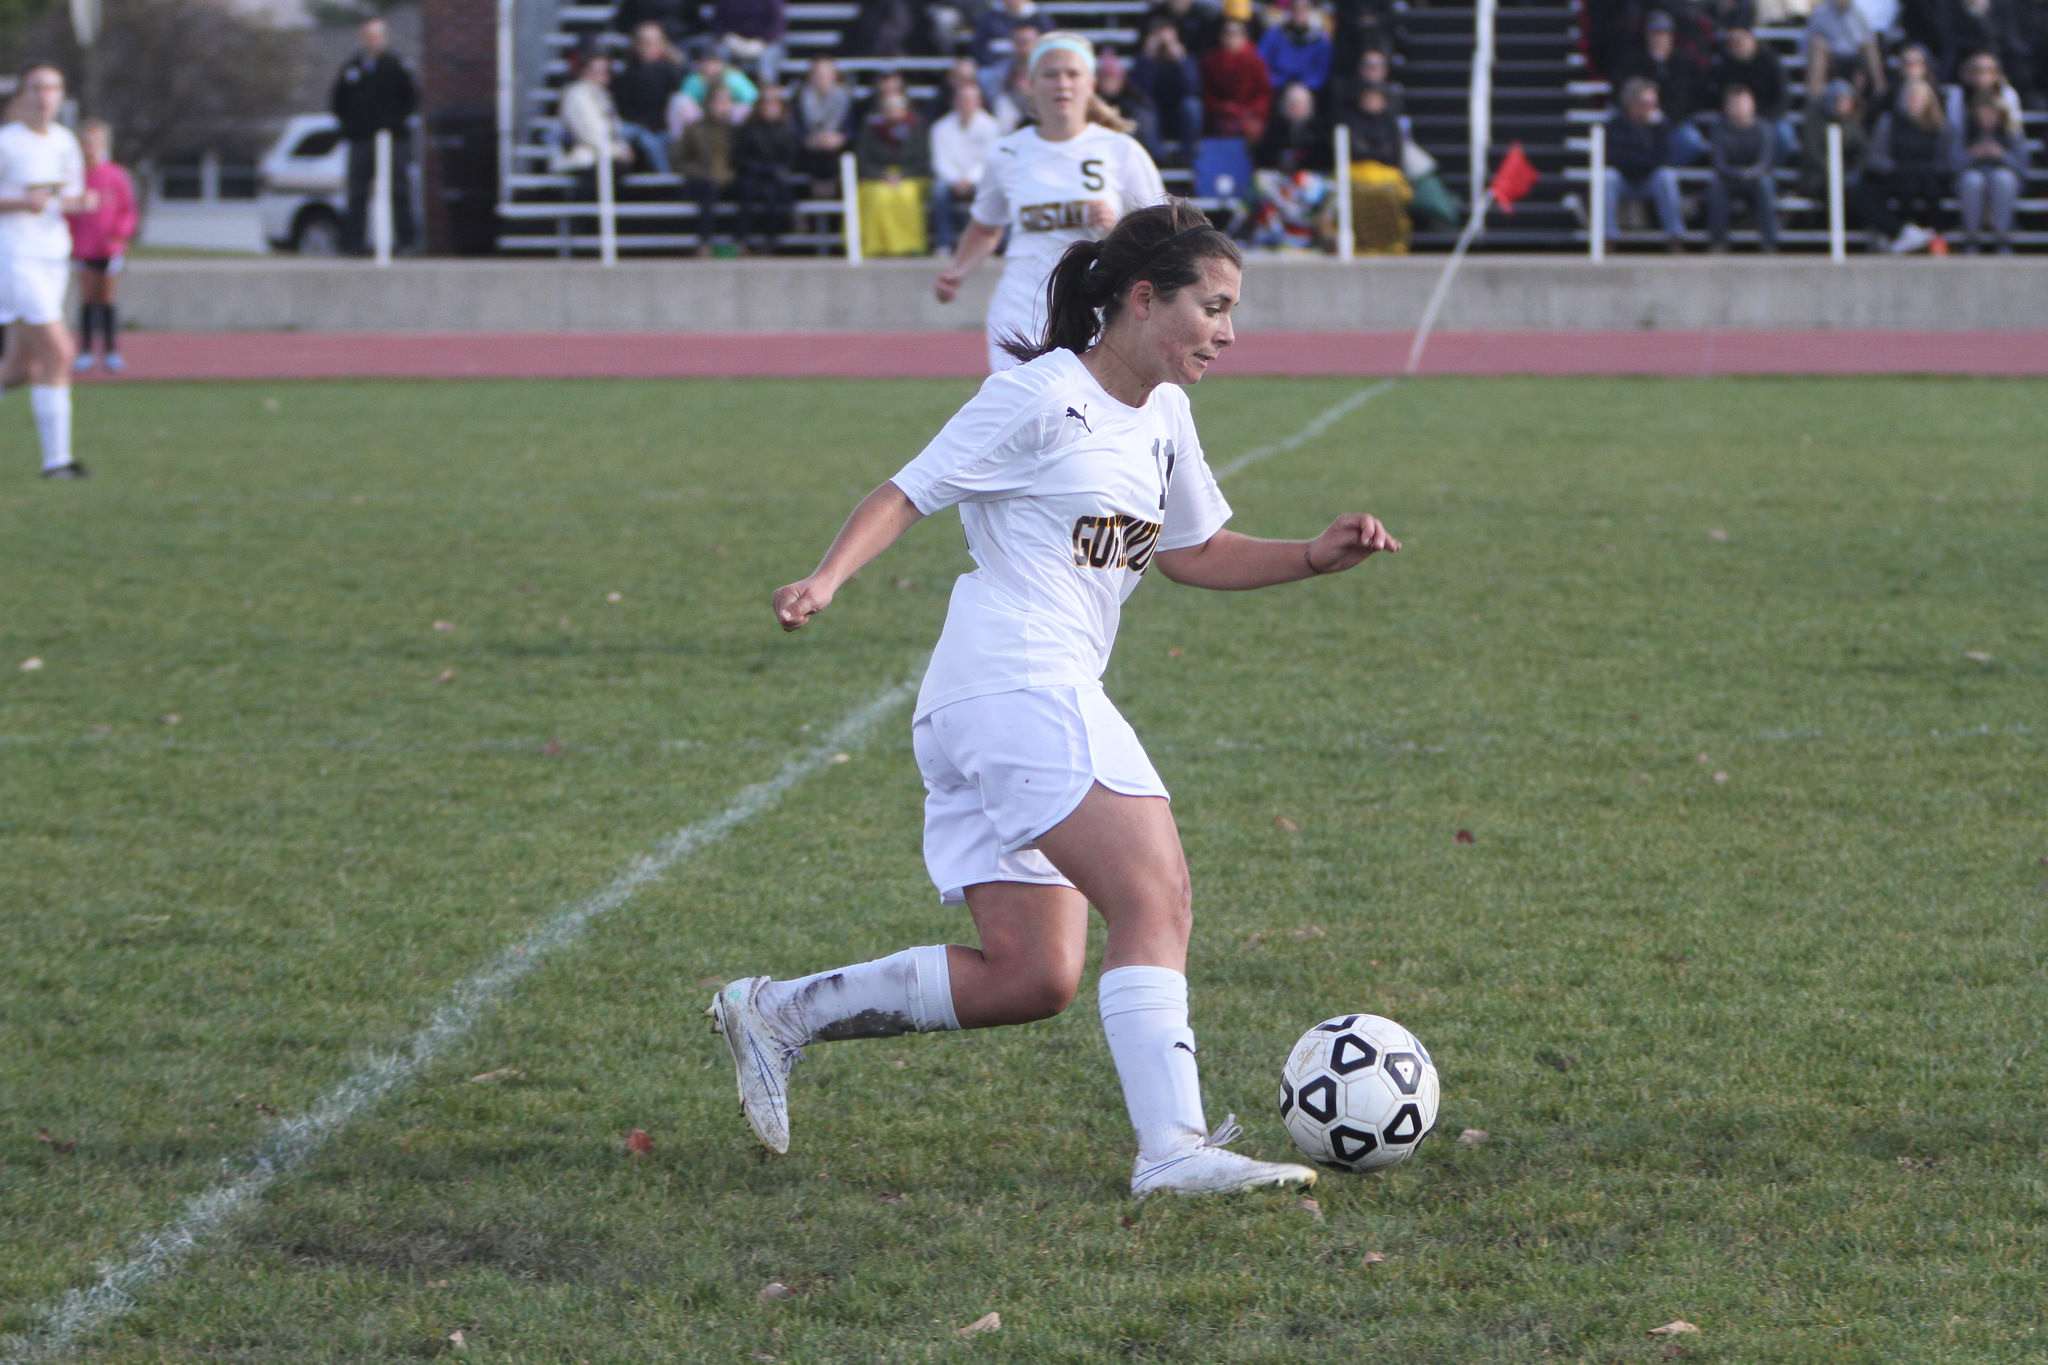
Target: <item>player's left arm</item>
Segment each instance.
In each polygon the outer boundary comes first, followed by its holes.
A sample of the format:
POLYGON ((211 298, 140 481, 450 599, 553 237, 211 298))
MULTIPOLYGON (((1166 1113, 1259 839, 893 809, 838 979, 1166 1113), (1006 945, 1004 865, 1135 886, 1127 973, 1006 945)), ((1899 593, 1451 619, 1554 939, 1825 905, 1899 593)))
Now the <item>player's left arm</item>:
POLYGON ((1216 590, 1247 590, 1349 570, 1376 553, 1400 551, 1401 545, 1372 514, 1354 513, 1340 517, 1312 540, 1267 540, 1220 530, 1201 544, 1159 552, 1154 559, 1166 577, 1177 583, 1216 590))

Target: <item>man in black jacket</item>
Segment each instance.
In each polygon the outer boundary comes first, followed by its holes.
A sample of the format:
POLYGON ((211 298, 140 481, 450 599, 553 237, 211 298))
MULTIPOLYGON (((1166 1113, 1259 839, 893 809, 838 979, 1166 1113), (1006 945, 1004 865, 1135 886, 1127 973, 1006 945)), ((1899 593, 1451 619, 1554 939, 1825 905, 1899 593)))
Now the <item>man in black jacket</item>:
POLYGON ((332 88, 331 105, 348 145, 348 207, 344 230, 344 249, 356 254, 368 254, 366 228, 375 161, 375 135, 380 131, 391 132, 391 199, 394 236, 399 249, 411 249, 415 235, 409 186, 410 144, 408 121, 418 106, 417 88, 413 76, 401 60, 388 51, 388 33, 383 19, 371 18, 359 30, 360 50, 343 65, 332 88))
POLYGON ((1655 208, 1667 251, 1682 251, 1682 212, 1676 176, 1671 166, 1671 132, 1660 111, 1657 87, 1649 79, 1638 77, 1628 81, 1621 91, 1621 109, 1610 118, 1606 126, 1606 204, 1605 234, 1610 244, 1617 239, 1619 210, 1625 200, 1650 200, 1655 208))

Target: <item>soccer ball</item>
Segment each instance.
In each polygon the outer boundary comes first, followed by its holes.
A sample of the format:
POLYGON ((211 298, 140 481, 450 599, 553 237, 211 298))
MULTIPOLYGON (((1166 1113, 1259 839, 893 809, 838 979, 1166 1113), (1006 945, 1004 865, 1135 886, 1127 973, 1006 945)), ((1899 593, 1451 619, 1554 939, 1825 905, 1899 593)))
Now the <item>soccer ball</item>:
POLYGON ((1301 1151, 1317 1163, 1358 1173, 1391 1166, 1407 1158, 1430 1132, 1437 1120, 1440 1092, 1438 1074, 1424 1045, 1401 1024, 1376 1015, 1352 1014, 1330 1019, 1308 1030, 1295 1045, 1282 1071, 1279 1107, 1285 1127, 1301 1151))

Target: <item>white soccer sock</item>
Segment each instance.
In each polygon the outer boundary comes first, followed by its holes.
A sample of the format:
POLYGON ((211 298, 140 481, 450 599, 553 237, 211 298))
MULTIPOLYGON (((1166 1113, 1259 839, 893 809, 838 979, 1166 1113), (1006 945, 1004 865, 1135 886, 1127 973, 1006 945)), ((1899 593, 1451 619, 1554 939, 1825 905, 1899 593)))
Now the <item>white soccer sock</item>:
POLYGON ((1117 968, 1103 973, 1098 984, 1099 1011, 1143 1160, 1162 1160, 1206 1136, 1208 1131, 1203 1112, 1194 1037, 1188 1025, 1188 993, 1185 975, 1167 968, 1141 965, 1117 968))
POLYGON ((941 945, 907 949, 887 957, 794 980, 769 982, 756 996, 759 1008, 801 1043, 960 1029, 953 1002, 946 948, 941 945))
POLYGON ((30 388, 31 402, 42 451, 44 470, 55 469, 71 463, 71 434, 72 414, 70 386, 35 385, 30 388))

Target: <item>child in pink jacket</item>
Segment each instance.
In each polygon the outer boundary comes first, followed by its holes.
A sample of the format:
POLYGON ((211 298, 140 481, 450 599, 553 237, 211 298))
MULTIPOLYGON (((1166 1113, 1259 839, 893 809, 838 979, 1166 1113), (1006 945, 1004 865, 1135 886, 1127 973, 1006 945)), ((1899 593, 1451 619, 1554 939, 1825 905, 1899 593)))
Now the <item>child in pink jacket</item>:
POLYGON ((92 118, 80 126, 80 143, 85 163, 84 183, 88 193, 97 192, 97 208, 87 212, 67 215, 73 242, 73 257, 80 285, 80 321, 75 369, 86 372, 95 366, 94 335, 100 336, 107 370, 119 373, 124 367, 118 344, 118 322, 115 301, 116 278, 122 268, 123 256, 139 225, 130 173, 111 160, 111 132, 106 122, 92 118))

